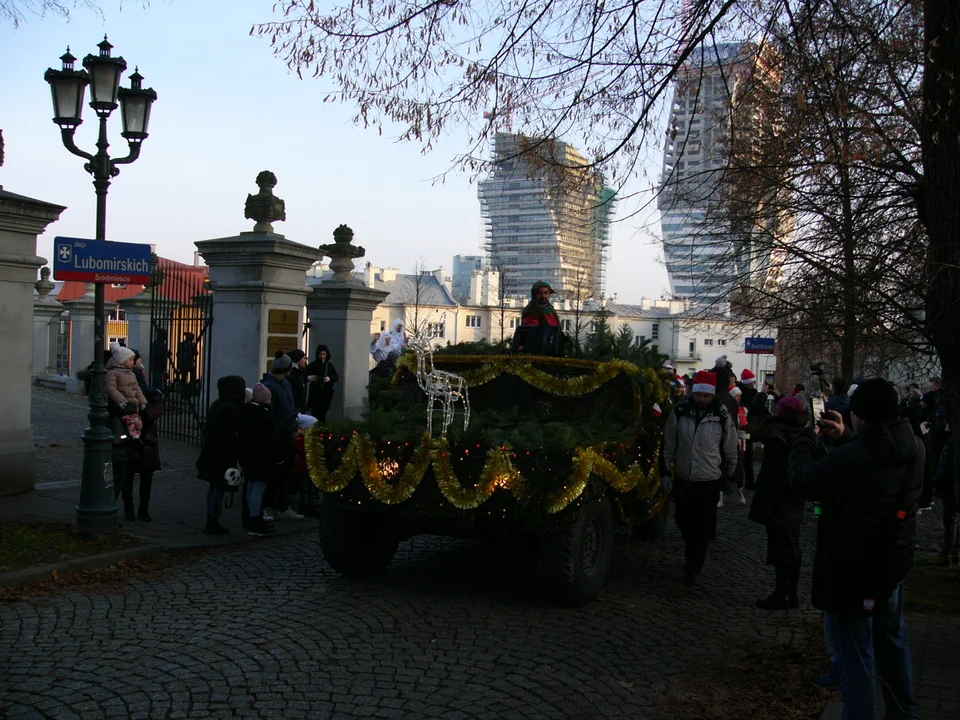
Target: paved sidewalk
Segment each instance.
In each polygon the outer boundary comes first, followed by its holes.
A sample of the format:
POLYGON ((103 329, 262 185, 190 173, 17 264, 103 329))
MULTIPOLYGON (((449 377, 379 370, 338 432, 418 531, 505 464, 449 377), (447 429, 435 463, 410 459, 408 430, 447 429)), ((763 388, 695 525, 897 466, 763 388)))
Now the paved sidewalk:
MULTIPOLYGON (((12 573, 0 573, 0 586, 48 578, 52 569, 63 572, 104 566, 124 557, 141 556, 171 550, 223 546, 264 540, 248 536, 240 525, 241 499, 237 494, 234 508, 224 508, 221 523, 231 529, 230 535, 212 536, 204 534, 207 483, 197 480, 194 464, 200 448, 180 443, 161 441, 162 470, 155 474, 150 505, 151 522, 126 522, 120 510, 120 530, 143 541, 142 546, 103 555, 12 573)), ((32 417, 38 464, 36 491, 27 495, 4 497, 0 503, 0 520, 43 520, 68 523, 76 521, 76 506, 79 499, 83 449, 81 435, 87 424, 85 396, 69 395, 60 391, 34 389, 32 417)), ((317 520, 306 518, 302 521, 279 520, 275 523, 278 535, 317 527, 317 520)), ((134 496, 137 502, 139 487, 135 485, 134 496)))

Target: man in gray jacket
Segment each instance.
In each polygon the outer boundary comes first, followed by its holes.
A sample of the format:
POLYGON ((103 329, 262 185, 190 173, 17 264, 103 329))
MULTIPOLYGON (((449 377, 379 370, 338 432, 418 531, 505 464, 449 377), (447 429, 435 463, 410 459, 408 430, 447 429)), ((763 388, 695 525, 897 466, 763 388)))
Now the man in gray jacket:
POLYGON ((695 375, 692 396, 671 413, 664 432, 663 455, 666 470, 661 479, 664 489, 672 493, 675 505, 675 519, 685 543, 684 583, 695 584, 705 561, 708 541, 716 522, 717 501, 724 478, 732 478, 737 466, 737 434, 729 413, 716 396, 717 373, 702 371, 695 375))

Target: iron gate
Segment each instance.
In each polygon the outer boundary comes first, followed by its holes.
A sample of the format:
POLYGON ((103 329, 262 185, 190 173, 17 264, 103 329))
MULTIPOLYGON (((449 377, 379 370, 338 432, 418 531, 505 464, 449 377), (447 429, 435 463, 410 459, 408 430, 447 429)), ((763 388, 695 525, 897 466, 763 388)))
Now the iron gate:
POLYGON ((210 401, 210 365, 213 324, 213 297, 207 281, 206 269, 158 259, 155 265, 151 306, 150 359, 150 384, 162 391, 165 410, 158 423, 160 435, 167 439, 198 445, 202 443, 206 416, 210 401))

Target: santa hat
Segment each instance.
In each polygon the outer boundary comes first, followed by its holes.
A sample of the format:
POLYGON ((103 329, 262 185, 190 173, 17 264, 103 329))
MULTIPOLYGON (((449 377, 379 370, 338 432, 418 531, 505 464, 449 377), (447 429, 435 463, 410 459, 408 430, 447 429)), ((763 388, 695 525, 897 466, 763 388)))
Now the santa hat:
POLYGON ((735 386, 729 389, 729 394, 730 396, 735 398, 739 397, 742 393, 742 391, 737 387, 735 386))
POLYGON ((748 369, 744 369, 741 374, 741 382, 745 385, 752 384, 756 382, 756 376, 752 371, 748 369))
POLYGON ((662 410, 659 404, 660 403, 654 403, 653 407, 654 417, 658 418, 662 416, 662 410))
POLYGON ((717 373, 706 371, 698 371, 694 378, 693 393, 703 393, 716 394, 716 390, 718 381, 717 373))

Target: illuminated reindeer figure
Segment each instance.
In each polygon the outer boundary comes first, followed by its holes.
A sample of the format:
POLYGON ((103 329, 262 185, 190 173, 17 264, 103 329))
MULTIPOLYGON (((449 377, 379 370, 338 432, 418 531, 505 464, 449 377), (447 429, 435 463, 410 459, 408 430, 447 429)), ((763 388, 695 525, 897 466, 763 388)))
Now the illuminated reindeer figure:
POLYGON ((432 347, 426 333, 421 328, 408 345, 417 355, 417 382, 427 396, 427 423, 428 435, 432 437, 432 424, 435 404, 439 402, 443 411, 443 428, 441 438, 445 436, 454 417, 455 405, 460 400, 463 405, 463 427, 465 431, 469 425, 470 409, 468 391, 464 377, 434 368, 432 347))

